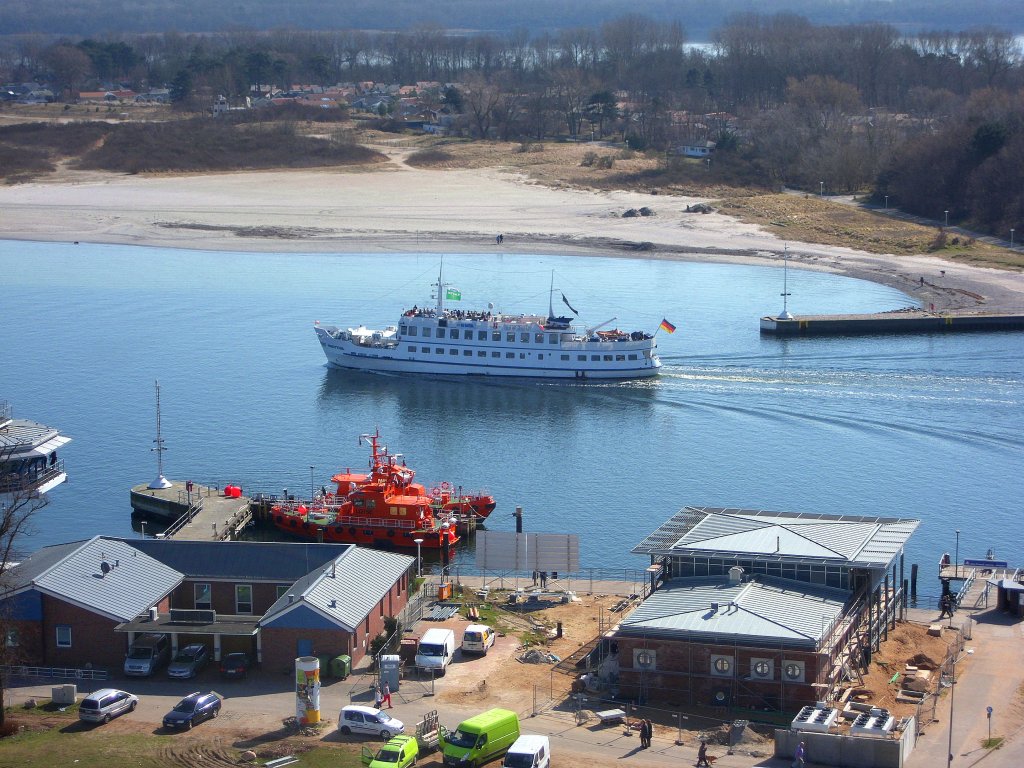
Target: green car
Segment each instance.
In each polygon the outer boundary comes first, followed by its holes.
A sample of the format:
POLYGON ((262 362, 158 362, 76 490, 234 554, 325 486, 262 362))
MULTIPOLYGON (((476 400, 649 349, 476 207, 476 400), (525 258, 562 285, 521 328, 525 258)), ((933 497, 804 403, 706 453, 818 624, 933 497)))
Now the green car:
POLYGON ((371 768, 407 768, 416 764, 419 752, 417 739, 412 736, 399 735, 393 738, 384 744, 375 756, 368 748, 363 747, 362 754, 362 764, 371 768))

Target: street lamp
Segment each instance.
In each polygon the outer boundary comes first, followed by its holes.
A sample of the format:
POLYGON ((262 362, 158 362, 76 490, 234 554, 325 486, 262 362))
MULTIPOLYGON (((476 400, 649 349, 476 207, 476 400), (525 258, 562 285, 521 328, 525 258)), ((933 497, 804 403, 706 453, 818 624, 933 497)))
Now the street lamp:
POLYGON ((888 195, 885 195, 885 209, 887 212, 888 208, 888 195))
POLYGON ((944 211, 945 217, 945 227, 948 228, 948 216, 949 212, 950 211, 946 210, 944 211))
POLYGON ((1015 231, 1012 227, 1010 230, 1010 248, 1012 249, 1014 246, 1014 233, 1015 231))
POLYGON ((820 180, 819 184, 820 186, 819 197, 823 197, 823 192, 824 182, 820 180))
POLYGON ((309 465, 310 473, 310 501, 312 502, 314 498, 314 473, 315 465, 309 465))
POLYGON ((144 540, 146 537, 145 529, 146 525, 146 521, 145 520, 141 521, 140 520, 141 536, 144 540))
POLYGON ((958 528, 955 533, 956 533, 955 561, 954 563, 955 567, 955 574, 954 578, 958 578, 959 558, 958 559, 959 540, 959 536, 960 532, 958 528))
POLYGON ((424 539, 421 538, 415 538, 414 541, 416 545, 417 549, 417 578, 420 578, 422 574, 421 545, 424 539))

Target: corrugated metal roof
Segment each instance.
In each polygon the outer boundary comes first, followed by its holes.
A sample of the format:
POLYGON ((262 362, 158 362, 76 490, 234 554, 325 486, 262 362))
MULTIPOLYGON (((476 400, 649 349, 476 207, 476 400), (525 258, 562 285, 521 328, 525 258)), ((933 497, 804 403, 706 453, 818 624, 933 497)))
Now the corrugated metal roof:
POLYGON ((356 547, 352 547, 334 561, 297 581, 289 592, 295 600, 290 604, 288 594, 284 595, 267 611, 260 625, 280 625, 288 623, 285 614, 303 604, 310 606, 350 631, 354 630, 388 593, 397 581, 416 561, 411 556, 356 547))
POLYGON ((812 586, 789 580, 767 578, 736 584, 730 583, 728 577, 703 577, 669 580, 619 625, 619 632, 628 635, 746 644, 784 644, 791 647, 816 648, 823 634, 843 611, 850 593, 841 590, 812 586))
POLYGON ((884 567, 899 553, 920 522, 911 519, 715 508, 684 507, 631 551, 637 554, 662 555, 701 554, 712 556, 765 556, 781 559, 827 560, 871 567, 884 567))
POLYGON ((281 542, 197 541, 157 539, 126 539, 127 543, 165 564, 188 575, 189 579, 252 581, 293 582, 336 558, 355 546, 350 544, 324 544, 300 542, 281 542))
POLYGON ((87 540, 78 541, 45 547, 33 553, 4 575, 4 580, 12 590, 16 591, 32 584, 34 579, 52 567, 58 562, 84 544, 87 540))
MULTIPOLYGON (((56 437, 60 437, 58 430, 34 421, 23 419, 13 419, 0 430, 0 450, 4 451, 5 458, 18 458, 23 452, 32 450, 35 446, 39 446, 56 437)), ((64 437, 64 443, 71 439, 64 437)))
POLYGON ((34 578, 33 582, 39 590, 120 621, 127 621, 146 611, 183 581, 183 574, 146 555, 119 539, 96 537, 79 545, 34 578), (103 561, 111 567, 105 575, 102 568, 103 561))

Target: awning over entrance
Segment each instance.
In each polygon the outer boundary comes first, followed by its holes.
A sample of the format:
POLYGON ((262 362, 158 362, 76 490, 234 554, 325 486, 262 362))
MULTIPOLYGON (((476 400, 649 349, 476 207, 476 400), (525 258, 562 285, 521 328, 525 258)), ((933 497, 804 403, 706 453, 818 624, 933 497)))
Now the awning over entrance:
POLYGON ((115 632, 187 634, 191 635, 204 634, 230 636, 252 636, 258 633, 260 616, 217 616, 214 622, 174 621, 170 614, 163 614, 154 619, 147 615, 116 625, 115 632))

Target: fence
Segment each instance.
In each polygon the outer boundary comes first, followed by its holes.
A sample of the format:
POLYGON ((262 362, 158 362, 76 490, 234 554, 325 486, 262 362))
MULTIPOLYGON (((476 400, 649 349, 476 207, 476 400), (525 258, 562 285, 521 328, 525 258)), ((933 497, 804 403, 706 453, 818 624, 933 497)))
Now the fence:
POLYGON ((42 667, 22 665, 10 665, 8 666, 0 666, 0 673, 6 677, 29 678, 35 677, 44 678, 76 679, 85 680, 107 680, 109 676, 108 670, 98 669, 64 668, 58 667, 42 667))

